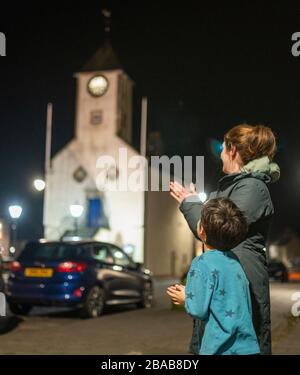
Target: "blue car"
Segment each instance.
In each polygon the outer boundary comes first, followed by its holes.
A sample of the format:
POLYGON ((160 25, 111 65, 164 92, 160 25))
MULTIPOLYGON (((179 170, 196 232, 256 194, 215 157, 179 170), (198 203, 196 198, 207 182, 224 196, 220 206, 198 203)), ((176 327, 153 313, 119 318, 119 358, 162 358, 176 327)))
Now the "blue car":
POLYGON ((121 249, 113 244, 96 242, 48 242, 36 241, 29 242, 16 260, 11 265, 7 288, 7 298, 11 311, 16 314, 27 315, 33 306, 66 306, 78 309, 81 317, 86 318, 93 318, 101 315, 105 307, 111 305, 135 303, 138 307, 147 308, 151 307, 153 299, 153 284, 150 270, 143 268, 141 264, 135 262, 121 249))

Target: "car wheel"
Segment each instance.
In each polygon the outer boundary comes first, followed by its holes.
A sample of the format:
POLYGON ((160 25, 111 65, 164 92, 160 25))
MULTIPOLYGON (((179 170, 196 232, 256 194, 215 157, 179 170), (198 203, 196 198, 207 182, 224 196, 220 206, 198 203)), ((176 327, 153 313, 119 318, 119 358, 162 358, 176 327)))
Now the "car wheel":
POLYGON ((27 315, 30 311, 32 308, 32 306, 27 304, 11 303, 9 303, 9 307, 12 313, 16 315, 27 315))
POLYGON ((79 313, 80 317, 83 318, 95 318, 99 316, 103 313, 104 307, 104 293, 103 289, 98 286, 94 286, 89 292, 83 307, 81 309, 79 313))
POLYGON ((153 301, 153 288, 151 283, 149 282, 148 281, 145 285, 142 296, 142 300, 136 305, 140 308, 148 308, 152 307, 153 301))

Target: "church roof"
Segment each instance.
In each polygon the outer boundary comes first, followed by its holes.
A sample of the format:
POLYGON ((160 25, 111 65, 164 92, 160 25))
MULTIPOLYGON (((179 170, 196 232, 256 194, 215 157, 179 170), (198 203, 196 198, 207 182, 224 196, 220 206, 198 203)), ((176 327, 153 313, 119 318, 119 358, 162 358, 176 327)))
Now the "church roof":
POLYGON ((103 44, 95 53, 85 65, 83 66, 82 71, 89 71, 106 70, 121 69, 121 66, 118 58, 109 40, 107 39, 103 44))

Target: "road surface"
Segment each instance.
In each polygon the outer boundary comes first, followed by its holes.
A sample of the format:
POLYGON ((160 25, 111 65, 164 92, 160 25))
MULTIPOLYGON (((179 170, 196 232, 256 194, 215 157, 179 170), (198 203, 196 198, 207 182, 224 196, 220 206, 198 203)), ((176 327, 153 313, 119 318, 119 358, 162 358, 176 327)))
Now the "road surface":
MULTIPOLYGON (((75 312, 48 308, 36 308, 26 317, 19 317, 11 318, 7 333, 2 333, 0 337, 1 343, 0 354, 188 354, 188 346, 192 328, 192 320, 184 311, 171 309, 171 304, 165 292, 167 286, 175 281, 166 278, 155 281, 155 305, 150 309, 137 309, 133 306, 114 308, 98 319, 85 320, 77 319, 75 312)), ((300 284, 272 284, 271 285, 273 347, 274 354, 300 354, 300 319, 292 316, 291 310, 293 302, 291 298, 295 292, 300 292, 300 284)))

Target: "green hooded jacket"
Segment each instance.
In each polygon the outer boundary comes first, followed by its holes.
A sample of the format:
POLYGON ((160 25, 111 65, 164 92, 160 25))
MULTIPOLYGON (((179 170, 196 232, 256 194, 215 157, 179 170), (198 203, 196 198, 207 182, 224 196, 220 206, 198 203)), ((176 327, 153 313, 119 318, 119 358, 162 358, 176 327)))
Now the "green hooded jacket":
MULTIPOLYGON (((238 258, 246 274, 250 284, 250 289, 252 302, 253 322, 262 354, 271 354, 271 332, 269 282, 265 250, 265 243, 271 217, 273 216, 274 210, 268 187, 271 182, 276 182, 280 176, 280 170, 278 164, 271 162, 267 156, 266 156, 261 158, 251 161, 242 168, 240 173, 229 174, 220 179, 218 185, 218 189, 210 194, 209 199, 220 197, 228 197, 243 211, 247 219, 249 226, 247 238, 232 250, 238 258)), ((184 215, 191 230, 198 239, 197 224, 201 217, 201 211, 203 204, 196 196, 192 196, 185 199, 180 206, 180 210, 184 215)), ((194 320, 193 334, 190 346, 190 352, 197 354, 199 346, 201 342, 205 322, 194 320)))

